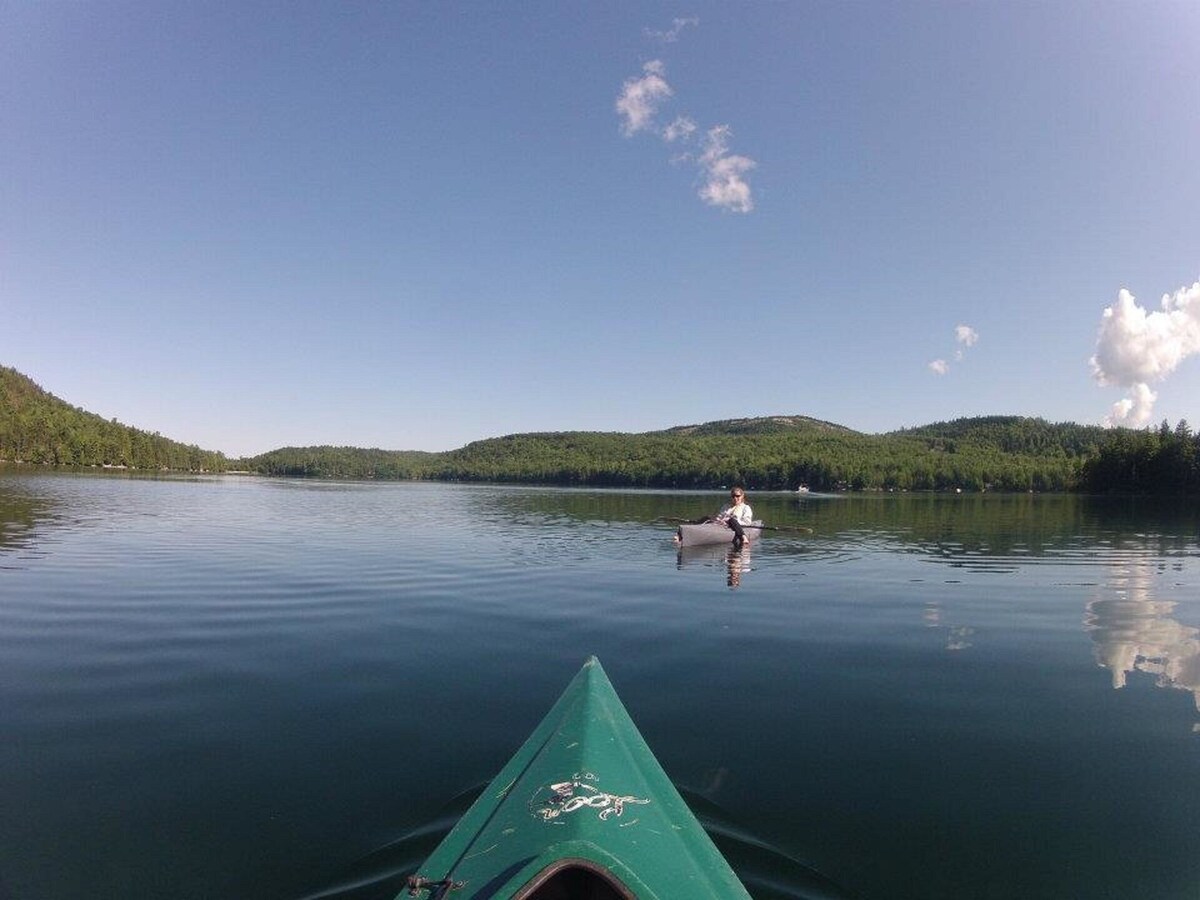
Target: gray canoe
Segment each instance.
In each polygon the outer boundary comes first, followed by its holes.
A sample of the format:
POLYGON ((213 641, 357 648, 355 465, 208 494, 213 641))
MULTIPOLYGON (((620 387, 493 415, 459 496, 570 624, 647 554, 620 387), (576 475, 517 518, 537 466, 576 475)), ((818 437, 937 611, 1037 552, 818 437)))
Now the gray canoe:
MULTIPOLYGON (((716 523, 705 523, 703 524, 683 524, 679 525, 676 536, 676 540, 680 547, 685 547, 716 544, 731 544, 734 537, 734 532, 724 524, 716 523)), ((762 535, 762 520, 755 520, 753 524, 743 527, 745 537, 748 542, 754 542, 762 535)))

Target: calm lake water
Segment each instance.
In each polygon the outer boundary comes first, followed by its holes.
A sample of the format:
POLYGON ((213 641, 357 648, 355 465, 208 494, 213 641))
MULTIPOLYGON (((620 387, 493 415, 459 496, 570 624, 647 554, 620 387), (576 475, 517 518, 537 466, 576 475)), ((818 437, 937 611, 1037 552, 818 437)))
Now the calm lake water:
POLYGON ((718 549, 678 555, 659 516, 697 516, 719 506, 723 494, 567 490, 424 484, 343 484, 223 477, 181 479, 33 473, 0 467, 0 896, 7 900, 388 897, 530 732, 589 654, 597 654, 647 740, 757 898, 1198 898, 1200 893, 1200 519, 1195 508, 1042 496, 796 496, 750 493, 756 513, 775 525, 811 525, 812 535, 773 533, 741 556, 718 549))

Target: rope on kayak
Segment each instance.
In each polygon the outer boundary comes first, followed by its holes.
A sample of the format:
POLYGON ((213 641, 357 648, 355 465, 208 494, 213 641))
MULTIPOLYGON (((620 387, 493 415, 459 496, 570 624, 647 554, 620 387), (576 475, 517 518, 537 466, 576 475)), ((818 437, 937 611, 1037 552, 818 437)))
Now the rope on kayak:
POLYGON ((651 800, 630 796, 624 796, 601 791, 586 782, 590 780, 597 780, 595 775, 588 773, 576 773, 571 780, 549 785, 554 794, 546 801, 546 805, 534 811, 548 822, 567 814, 586 808, 599 809, 599 819, 606 820, 613 815, 620 817, 623 813, 626 804, 649 804, 651 800), (576 790, 587 790, 589 794, 578 794, 576 790))
POLYGON ((433 881, 418 874, 409 876, 406 882, 409 896, 416 897, 422 890, 429 890, 431 898, 443 896, 451 890, 461 888, 465 882, 456 882, 449 878, 433 881))

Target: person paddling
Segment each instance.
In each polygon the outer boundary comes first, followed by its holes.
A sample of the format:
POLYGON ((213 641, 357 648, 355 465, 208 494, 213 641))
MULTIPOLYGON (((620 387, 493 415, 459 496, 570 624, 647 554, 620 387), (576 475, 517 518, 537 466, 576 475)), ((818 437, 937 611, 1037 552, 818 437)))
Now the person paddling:
POLYGON ((753 523, 753 515, 751 507, 745 501, 745 492, 741 486, 735 486, 730 492, 730 503, 723 506, 719 513, 715 516, 700 520, 701 523, 706 522, 723 524, 734 532, 733 545, 740 550, 746 540, 743 527, 753 523))

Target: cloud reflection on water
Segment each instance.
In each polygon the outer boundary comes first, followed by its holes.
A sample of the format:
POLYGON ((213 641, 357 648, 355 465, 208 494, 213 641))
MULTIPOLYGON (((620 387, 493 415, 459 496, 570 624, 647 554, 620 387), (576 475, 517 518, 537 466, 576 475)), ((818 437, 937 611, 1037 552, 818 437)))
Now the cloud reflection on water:
POLYGON ((1087 605, 1083 626, 1094 642, 1094 653, 1098 664, 1111 672, 1113 689, 1125 688, 1130 673, 1139 672, 1154 676, 1158 686, 1189 691, 1200 713, 1200 628, 1185 625, 1172 617, 1178 605, 1176 601, 1156 599, 1155 593, 1158 581, 1154 567, 1136 563, 1113 566, 1110 580, 1087 605))

